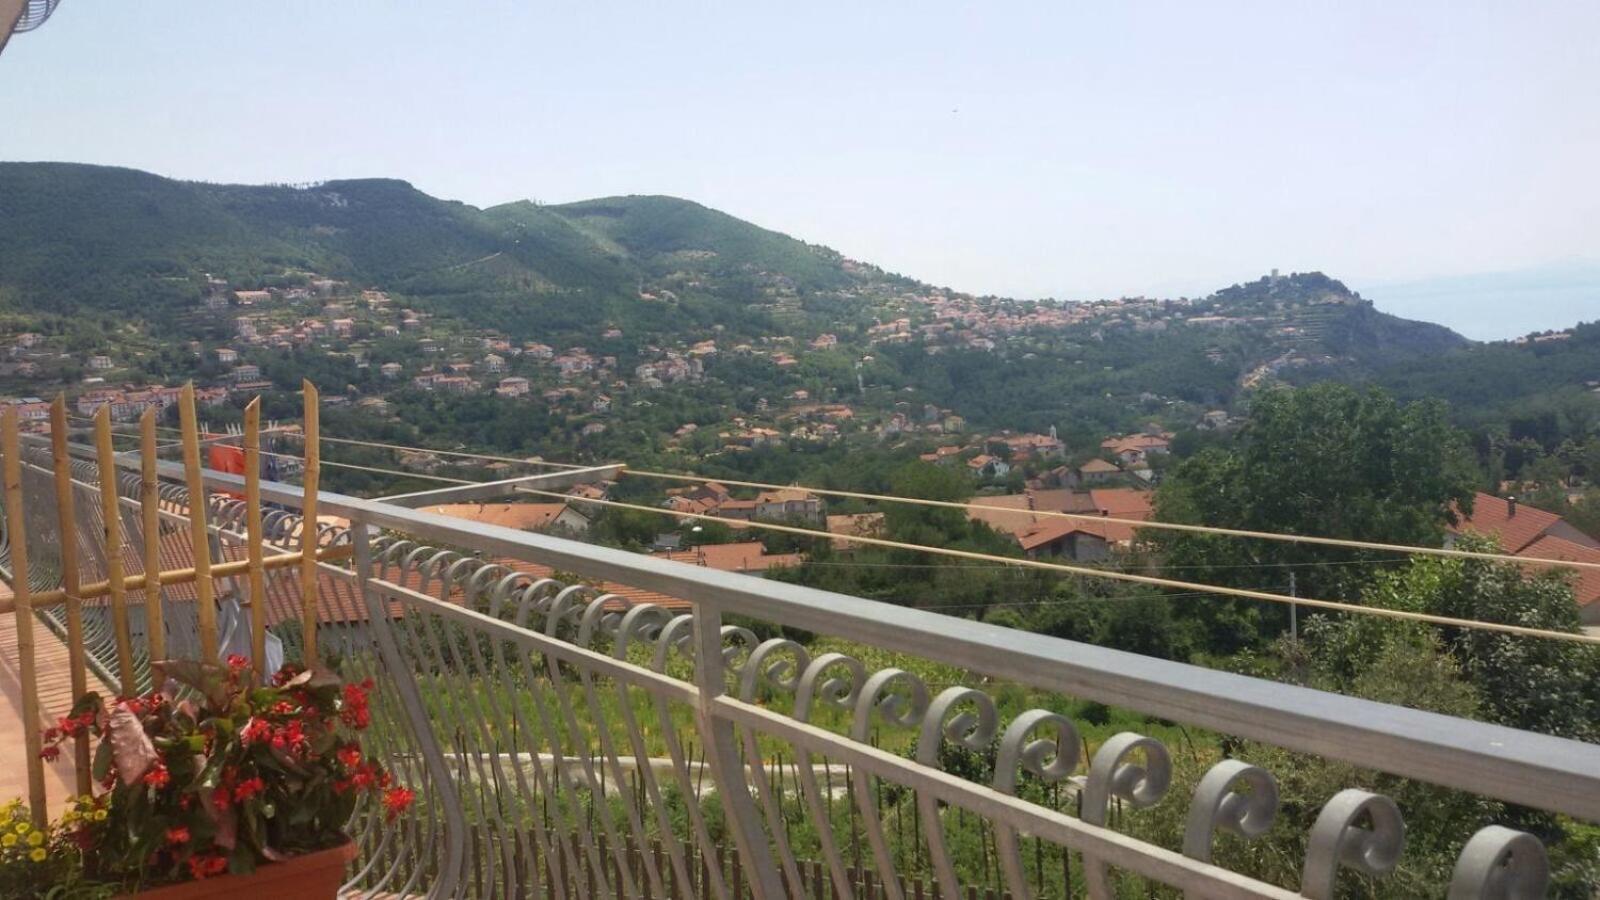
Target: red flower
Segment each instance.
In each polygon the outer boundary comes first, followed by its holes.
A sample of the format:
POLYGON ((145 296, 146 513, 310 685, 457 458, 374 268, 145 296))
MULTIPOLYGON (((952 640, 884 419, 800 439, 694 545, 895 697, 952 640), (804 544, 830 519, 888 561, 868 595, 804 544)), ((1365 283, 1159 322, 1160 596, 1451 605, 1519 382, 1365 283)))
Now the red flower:
POLYGON ((166 841, 170 844, 187 844, 191 839, 191 835, 187 827, 183 826, 176 826, 178 827, 169 828, 166 833, 166 841))
POLYGON ((60 748, 54 745, 42 747, 39 753, 40 758, 48 762, 53 762, 60 757, 60 748))
POLYGON ((158 789, 165 788, 170 782, 170 774, 163 763, 159 762, 143 775, 142 780, 145 784, 158 789))
POLYGON ((226 858, 217 854, 192 855, 186 862, 187 866, 193 879, 198 880, 221 874, 226 870, 227 864, 226 858))
POLYGON ((336 756, 339 762, 348 770, 353 770, 362 763, 362 754, 360 748, 354 744, 347 744, 336 750, 336 756))
POLYGON ((241 741, 247 745, 258 743, 269 739, 272 732, 272 725, 264 719, 252 718, 241 731, 241 741))
POLYGON ((304 733, 304 724, 299 720, 293 720, 274 730, 271 735, 270 741, 273 747, 278 750, 303 756, 309 749, 310 745, 309 737, 304 733))
POLYGON ((253 777, 239 782, 235 787, 233 793, 233 801, 241 803, 265 791, 265 782, 259 777, 253 777))
POLYGON ((415 798, 414 792, 408 788, 397 786, 387 790, 383 796, 383 802, 387 810, 387 815, 391 819, 399 815, 409 808, 415 798))
POLYGON ((242 671, 250 665, 249 659, 239 654, 229 654, 226 660, 228 668, 233 672, 237 673, 242 671))
POLYGON ((343 697, 340 713, 341 719, 347 725, 358 730, 367 728, 370 723, 370 713, 367 693, 371 688, 371 679, 359 684, 348 684, 344 686, 343 697))

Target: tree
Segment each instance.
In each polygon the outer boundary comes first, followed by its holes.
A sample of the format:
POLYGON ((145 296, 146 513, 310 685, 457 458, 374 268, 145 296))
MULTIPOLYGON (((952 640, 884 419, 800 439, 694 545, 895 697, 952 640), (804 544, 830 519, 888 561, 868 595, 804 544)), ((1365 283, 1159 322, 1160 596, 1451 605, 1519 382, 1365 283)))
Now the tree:
MULTIPOLYGON (((1513 727, 1584 740, 1600 740, 1600 653, 1593 646, 1477 629, 1447 628, 1420 624, 1403 627, 1424 631, 1453 657, 1462 675, 1481 698, 1483 718, 1513 727)), ((1506 623, 1565 632, 1579 631, 1578 611, 1567 574, 1559 572, 1532 573, 1519 566, 1472 559, 1420 558, 1399 571, 1378 574, 1361 597, 1364 604, 1471 620, 1506 623)), ((1336 678, 1350 679, 1371 667, 1377 651, 1401 625, 1371 617, 1353 616, 1309 627, 1319 667, 1336 678)), ((1498 548, 1488 538, 1464 536, 1458 547, 1491 552, 1498 548)))
MULTIPOLYGON (((1475 475, 1462 436, 1447 423, 1444 405, 1434 402, 1400 403, 1379 389, 1361 391, 1333 383, 1297 389, 1275 389, 1256 398, 1247 423, 1230 449, 1207 448, 1176 466, 1156 496, 1158 519, 1239 529, 1401 544, 1438 545, 1455 508, 1470 510, 1475 475)), ((1299 544, 1161 531, 1147 538, 1166 563, 1192 581, 1283 591, 1293 570, 1303 596, 1352 599, 1358 597, 1370 564, 1391 555, 1299 544)), ((1213 652, 1233 652, 1283 628, 1287 616, 1282 608, 1264 609, 1260 604, 1214 600, 1190 606, 1206 626, 1213 652)))

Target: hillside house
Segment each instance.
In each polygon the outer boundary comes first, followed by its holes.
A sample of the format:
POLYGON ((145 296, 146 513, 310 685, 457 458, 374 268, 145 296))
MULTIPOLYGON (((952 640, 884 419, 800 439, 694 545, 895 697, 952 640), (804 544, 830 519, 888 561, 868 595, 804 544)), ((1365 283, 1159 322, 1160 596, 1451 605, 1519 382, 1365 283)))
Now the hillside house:
MULTIPOLYGON (((1468 516, 1457 509, 1458 523, 1450 527, 1445 546, 1454 546, 1456 536, 1465 533, 1476 533, 1494 538, 1502 553, 1527 558, 1556 559, 1573 562, 1600 563, 1600 541, 1578 529, 1559 515, 1521 503, 1514 498, 1502 498, 1479 492, 1474 497, 1472 514, 1468 516)), ((1600 626, 1600 569, 1566 570, 1573 573, 1574 598, 1579 608, 1580 619, 1585 625, 1600 626)))
POLYGON ((529 379, 519 376, 501 378, 494 392, 499 396, 512 398, 526 396, 531 392, 531 385, 529 379))
POLYGON ((1023 434, 1004 438, 1003 443, 1009 448, 1011 460, 1044 460, 1060 458, 1065 455, 1065 444, 1055 435, 1053 427, 1051 435, 1033 434, 1023 434))
POLYGON ((823 504, 819 497, 797 487, 759 492, 755 501, 754 519, 766 521, 803 521, 816 524, 823 524, 823 504))
POLYGON ((781 554, 768 554, 760 540, 721 544, 704 544, 692 548, 660 550, 649 554, 656 558, 697 565, 722 571, 743 572, 763 572, 772 568, 798 566, 804 559, 799 553, 781 554))
POLYGON ((967 470, 975 477, 982 478, 995 478, 1004 476, 1012 469, 1006 461, 994 456, 986 454, 981 454, 966 461, 967 470))
POLYGON ((1170 440, 1165 436, 1146 434, 1136 434, 1120 437, 1108 438, 1101 443, 1101 448, 1117 459, 1123 466, 1132 466, 1146 463, 1149 457, 1155 455, 1164 455, 1170 453, 1170 440))
POLYGON ((231 348, 223 347, 215 350, 215 355, 218 362, 223 365, 233 365, 237 363, 239 359, 239 353, 231 348))
POLYGON ((1019 545, 1028 559, 1067 559, 1076 562, 1089 562, 1105 560, 1110 554, 1110 543, 1105 536, 1103 526, 1072 520, 1051 518, 1044 520, 1016 536, 1019 545))
POLYGON ((1115 482, 1121 479, 1124 473, 1119 466, 1101 459, 1092 459, 1077 468, 1078 482, 1084 485, 1101 485, 1115 482))

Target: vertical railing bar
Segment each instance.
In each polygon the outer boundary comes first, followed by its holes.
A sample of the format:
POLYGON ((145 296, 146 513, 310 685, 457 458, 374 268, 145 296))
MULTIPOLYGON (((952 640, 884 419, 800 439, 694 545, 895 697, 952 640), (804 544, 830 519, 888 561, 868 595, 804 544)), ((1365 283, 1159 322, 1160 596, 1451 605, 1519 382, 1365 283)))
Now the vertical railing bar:
MULTIPOLYGON (((635 768, 643 785, 649 804, 655 812, 662 839, 666 843, 668 862, 680 881, 688 877, 688 868, 682 845, 673 832, 670 813, 665 803, 653 769, 652 761, 637 718, 633 713, 629 685, 619 679, 616 683, 620 712, 631 743, 636 763, 635 768)), ((641 850, 641 859, 648 865, 654 865, 658 871, 666 872, 660 865, 660 843, 655 854, 646 860, 641 850)), ((670 896, 670 888, 664 884, 661 888, 664 896, 670 896)), ((691 798, 685 795, 686 808, 691 798)))
POLYGON ((428 715, 413 675, 396 643, 388 602, 370 588, 372 565, 369 528, 359 517, 353 517, 350 526, 353 543, 353 562, 361 596, 366 604, 381 659, 393 678, 396 689, 409 719, 409 725, 431 777, 432 786, 438 795, 437 802, 429 805, 443 810, 445 821, 445 858, 443 871, 430 889, 430 897, 443 897, 454 893, 464 858, 465 823, 461 803, 447 764, 433 733, 428 715))
MULTIPOLYGON (((528 831, 518 823, 515 827, 518 845, 526 851, 531 845, 536 855, 552 860, 556 857, 540 816, 529 813, 533 828, 533 846, 528 841, 528 831)), ((513 739, 512 746, 511 767, 521 797, 531 808, 536 792, 530 788, 522 766, 516 756, 518 744, 513 739)), ((508 697, 507 702, 514 734, 518 739, 528 733, 518 705, 513 697, 508 697)), ((503 651, 503 641, 493 639, 490 646, 496 672, 511 669, 503 651)), ((534 768, 536 784, 542 784, 542 768, 536 748, 530 755, 529 765, 534 768)), ((489 702, 496 722, 504 721, 495 691, 489 691, 489 702)), ((565 898, 564 886, 556 885, 556 897, 565 898)), ((473 647, 474 656, 481 663, 481 654, 474 642, 473 647)), ((498 591, 504 589, 497 586, 494 590, 498 591)))
POLYGON ((726 692, 725 663, 720 609, 702 600, 694 602, 695 678, 698 689, 696 714, 706 755, 730 820, 737 851, 744 857, 754 900, 779 900, 783 895, 781 879, 758 819, 759 814, 751 796, 731 722, 716 717, 714 701, 726 692))
MULTIPOLYGON (((58 513, 62 582, 65 593, 66 642, 69 656, 71 691, 74 702, 88 691, 87 670, 78 550, 78 533, 74 503, 65 396, 59 393, 51 404, 50 414, 54 485, 58 513)), ((83 733, 74 740, 74 766, 76 791, 87 795, 92 789, 92 779, 89 734, 83 733)))
POLYGON ((161 522, 159 499, 159 485, 156 474, 157 452, 155 409, 146 409, 141 416, 140 452, 141 456, 140 499, 143 539, 143 566, 146 574, 145 595, 145 619, 150 662, 166 659, 165 626, 160 579, 150 577, 161 570, 160 554, 161 522))
POLYGON ((23 499, 18 416, 16 407, 8 404, 0 414, 0 453, 4 454, 3 471, 7 527, 10 542, 12 579, 22 697, 25 763, 29 788, 29 803, 34 825, 44 827, 48 814, 43 762, 40 752, 42 745, 34 639, 34 628, 23 499))
MULTIPOLYGON (((616 824, 604 794, 604 785, 591 757, 587 752, 582 730, 567 692, 570 683, 561 676, 561 663, 554 656, 545 656, 552 683, 552 693, 575 748, 578 763, 588 787, 600 829, 602 842, 614 843, 618 846, 625 846, 626 840, 616 824)), ((626 870, 619 872, 621 892, 630 899, 640 897, 639 886, 626 870)), ((556 637, 562 600, 554 600, 545 631, 550 637, 556 637)), ((604 865, 600 864, 599 878, 604 881, 607 877, 604 865)), ((595 722, 596 737, 603 723, 595 722)), ((613 848, 613 854, 622 852, 613 848)))
POLYGON ((130 697, 138 692, 133 664, 132 639, 128 618, 124 577, 124 554, 120 500, 116 478, 117 468, 112 440, 109 405, 101 405, 94 418, 96 453, 98 459, 103 531, 109 599, 113 624, 118 671, 119 694, 130 697))
MULTIPOLYGON (((585 827, 581 799, 570 785, 560 733, 538 690, 531 689, 525 692, 533 706, 550 746, 554 786, 553 794, 558 817, 565 808, 571 818, 571 833, 580 844, 587 867, 581 864, 567 842, 563 840, 563 846, 568 854, 575 882, 580 891, 585 871, 591 874, 602 867, 597 848, 585 827)), ((520 656, 531 687, 539 679, 530 653, 520 656)), ((552 680, 550 693, 559 693, 560 682, 552 680)), ((605 892, 611 893, 608 884, 605 892)))
POLYGON ((263 557, 262 513, 260 491, 260 396, 252 399, 245 409, 243 444, 245 488, 248 572, 251 630, 251 658, 258 680, 263 680, 272 674, 266 671, 266 625, 267 609, 263 557))
MULTIPOLYGON (((443 647, 450 643, 448 634, 441 643, 434 627, 423 628, 427 633, 427 646, 431 647, 433 659, 431 665, 426 654, 420 651, 416 657, 428 668, 443 675, 445 682, 432 693, 434 697, 445 701, 441 717, 448 716, 454 721, 445 723, 456 737, 452 745, 452 753, 464 776, 471 770, 476 770, 479 785, 467 784, 468 779, 463 776, 461 789, 470 799, 477 817, 474 828, 480 827, 487 819, 482 792, 481 784, 488 780, 481 752, 467 746, 468 727, 482 728, 482 716, 473 716, 466 711, 467 703, 461 699, 462 690, 455 686, 451 664, 443 647), (470 727, 467 720, 474 720, 470 727)), ((474 879, 477 875, 478 852, 474 846, 471 858, 474 879)), ((492 855, 489 863, 493 866, 492 855)))
MULTIPOLYGON (((586 700, 590 706, 592 718, 603 756, 603 765, 609 765, 618 788, 618 792, 630 832, 641 845, 647 838, 637 805, 626 787, 626 780, 623 768, 591 674, 587 668, 579 667, 579 676, 586 700)), ((647 885, 658 891, 663 890, 660 872, 651 861, 646 860, 645 871, 647 885)), ((632 871, 623 856, 622 866, 632 880, 632 871)), ((635 765, 647 765, 647 759, 637 759, 635 765)), ((607 602, 603 598, 592 601, 598 603, 607 602)), ((622 843, 626 849, 626 839, 622 843)))
POLYGON ((317 501, 320 479, 320 444, 319 395, 317 389, 309 380, 302 381, 303 401, 304 456, 301 546, 302 558, 300 567, 302 612, 302 657, 308 667, 314 665, 318 658, 316 632, 319 621, 319 609, 316 599, 317 578, 316 559, 318 530, 317 501))
MULTIPOLYGON (((698 845, 697 853, 705 861, 709 861, 713 845, 707 824, 699 806, 699 798, 690 769, 690 762, 683 748, 676 725, 672 718, 671 702, 659 695, 651 694, 657 713, 659 724, 687 810, 693 833, 691 846, 698 845)), ((657 670, 665 673, 671 649, 670 645, 658 647, 657 670)), ((719 875, 710 885, 717 900, 726 900, 727 886, 719 875)), ((665 642, 666 638, 657 639, 665 642)))
POLYGON ((192 560, 196 576, 194 584, 197 622, 201 662, 216 662, 218 654, 214 586, 210 573, 211 559, 203 474, 199 451, 198 427, 193 382, 185 385, 180 395, 180 416, 183 447, 182 453, 189 495, 187 502, 191 530, 192 560))

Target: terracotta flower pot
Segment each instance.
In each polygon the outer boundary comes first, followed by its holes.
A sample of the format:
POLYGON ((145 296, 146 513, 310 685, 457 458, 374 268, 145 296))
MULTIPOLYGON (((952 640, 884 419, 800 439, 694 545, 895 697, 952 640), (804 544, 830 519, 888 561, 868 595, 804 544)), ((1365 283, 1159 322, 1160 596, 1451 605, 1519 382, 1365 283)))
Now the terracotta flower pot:
POLYGON ((232 900, 277 900, 282 897, 297 900, 334 900, 344 879, 345 868, 357 855, 357 845, 347 839, 343 844, 328 849, 305 854, 280 862, 260 866, 250 875, 227 875, 144 890, 118 900, 193 900, 225 896, 232 900))

